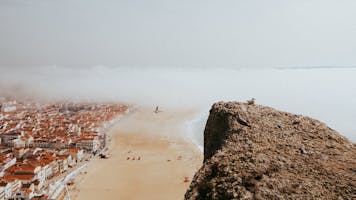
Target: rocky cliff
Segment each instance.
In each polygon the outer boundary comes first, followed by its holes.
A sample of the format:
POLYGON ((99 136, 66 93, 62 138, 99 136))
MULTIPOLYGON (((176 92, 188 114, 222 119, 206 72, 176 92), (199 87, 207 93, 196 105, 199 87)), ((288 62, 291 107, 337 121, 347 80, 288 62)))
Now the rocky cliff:
POLYGON ((230 199, 336 199, 356 199, 356 145, 351 142, 321 122, 307 117, 279 111, 271 108, 253 104, 232 102, 226 103, 220 102, 213 105, 204 132, 204 164, 196 174, 185 196, 185 200, 230 199))

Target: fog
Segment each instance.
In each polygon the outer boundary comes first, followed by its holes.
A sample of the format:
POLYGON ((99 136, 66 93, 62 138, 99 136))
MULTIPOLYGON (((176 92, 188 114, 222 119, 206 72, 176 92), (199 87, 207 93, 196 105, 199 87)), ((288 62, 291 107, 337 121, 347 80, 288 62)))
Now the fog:
POLYGON ((245 101, 253 97, 257 99, 257 103, 319 119, 348 137, 356 141, 356 72, 356 11, 356 0, 300 0, 296 1, 274 0, 267 1, 257 0, 228 0, 224 1, 208 0, 140 0, 109 0, 105 1, 91 0, 0 0, 0 94, 51 100, 68 99, 74 101, 109 101, 122 102, 153 108, 159 104, 161 110, 194 110, 197 114, 194 120, 186 122, 187 126, 198 126, 187 128, 201 134, 211 103, 218 101, 245 101))
POLYGON ((192 120, 201 124, 200 126, 204 124, 210 107, 216 101, 245 101, 253 97, 257 99, 257 103, 269 106, 286 111, 313 117, 325 122, 330 126, 355 141, 356 137, 356 127, 355 123, 356 115, 356 68, 329 68, 295 69, 227 69, 218 68, 214 69, 160 68, 116 68, 101 66, 89 68, 79 68, 49 67, 20 69, 14 68, 3 68, 0 78, 0 84, 1 94, 26 96, 52 100, 63 99, 77 101, 106 101, 123 102, 152 108, 152 111, 158 104, 162 110, 195 110, 197 118, 192 120))

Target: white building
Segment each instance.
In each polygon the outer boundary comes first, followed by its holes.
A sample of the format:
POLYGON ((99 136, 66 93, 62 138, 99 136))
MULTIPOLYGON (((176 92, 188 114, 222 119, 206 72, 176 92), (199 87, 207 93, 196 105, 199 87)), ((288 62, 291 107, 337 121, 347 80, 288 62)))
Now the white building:
POLYGON ((4 171, 15 164, 17 160, 15 157, 11 158, 13 157, 8 157, 4 159, 5 160, 0 161, 0 176, 2 177, 4 175, 4 171))
POLYGON ((1 200, 6 199, 8 199, 12 197, 17 192, 21 190, 22 185, 21 181, 17 180, 15 180, 11 182, 1 182, 0 185, 0 198, 1 200))
POLYGON ((15 101, 6 101, 8 102, 3 102, 1 107, 1 111, 4 112, 11 112, 16 111, 17 107, 16 106, 17 102, 15 101))
POLYGON ((13 140, 20 138, 22 136, 20 132, 13 131, 5 134, 3 134, 0 136, 1 140, 1 143, 9 146, 13 146, 14 145, 13 140))
POLYGON ((4 106, 1 108, 2 112, 6 112, 4 113, 8 112, 11 112, 16 111, 16 106, 4 106))
POLYGON ((16 148, 24 148, 26 144, 26 142, 20 138, 18 138, 13 140, 12 139, 13 145, 13 147, 16 148))
POLYGON ((7 183, 3 182, 1 183, 0 184, 0 199, 7 199, 11 197, 12 193, 11 187, 11 183, 7 183))
POLYGON ((82 160, 84 156, 84 151, 81 149, 67 149, 65 153, 69 154, 70 156, 71 154, 72 159, 74 162, 78 162, 82 161, 82 160))
POLYGON ((95 138, 88 138, 82 139, 78 141, 77 140, 76 147, 77 148, 78 148, 93 152, 97 151, 98 149, 99 151, 100 145, 100 140, 99 142, 98 137, 93 137, 95 138))

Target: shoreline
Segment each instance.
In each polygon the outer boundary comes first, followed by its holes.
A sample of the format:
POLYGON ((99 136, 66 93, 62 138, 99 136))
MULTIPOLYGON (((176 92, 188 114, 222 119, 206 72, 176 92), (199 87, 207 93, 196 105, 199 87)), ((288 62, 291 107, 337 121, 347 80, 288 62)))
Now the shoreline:
POLYGON ((182 199, 195 173, 200 167, 202 163, 202 153, 194 143, 186 138, 182 126, 183 122, 191 117, 192 112, 164 112, 156 114, 149 110, 140 110, 134 113, 131 113, 126 116, 108 132, 109 140, 108 149, 104 152, 111 157, 107 159, 101 159, 97 157, 92 158, 88 165, 76 178, 73 185, 69 187, 71 199, 96 199, 100 198, 111 199, 182 199))

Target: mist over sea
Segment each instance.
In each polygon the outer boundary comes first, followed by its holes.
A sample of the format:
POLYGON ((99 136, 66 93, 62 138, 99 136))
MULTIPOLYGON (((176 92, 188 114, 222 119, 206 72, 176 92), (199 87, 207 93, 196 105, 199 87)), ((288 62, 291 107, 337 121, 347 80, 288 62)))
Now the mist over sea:
MULTIPOLYGON (((317 67, 315 68, 288 68, 270 69, 240 70, 229 75, 231 80, 227 81, 232 85, 225 83, 226 88, 234 87, 225 100, 232 100, 243 101, 249 97, 253 97, 257 98, 257 103, 273 107, 285 111, 312 117, 324 122, 330 127, 336 130, 354 142, 356 141, 356 127, 355 123, 356 117, 356 68, 329 68, 317 67)), ((207 119, 209 115, 208 109, 202 111, 184 125, 188 135, 201 150, 203 149, 203 133, 207 119)))
POLYGON ((177 109, 192 109, 196 111, 196 117, 187 121, 183 126, 188 136, 198 145, 202 145, 204 128, 210 107, 216 101, 245 101, 253 97, 256 98, 256 103, 276 108, 285 111, 312 117, 324 122, 329 126, 355 142, 356 138, 356 68, 282 68, 243 69, 221 68, 217 69, 211 68, 128 68, 124 67, 114 68, 102 66, 89 68, 66 68, 53 66, 49 67, 23 68, 19 69, 0 67, 4 73, 0 73, 0 89, 1 95, 15 95, 52 99, 67 99, 77 101, 88 100, 125 102, 154 108, 158 104, 162 110, 177 109))

